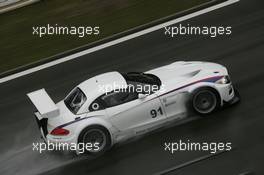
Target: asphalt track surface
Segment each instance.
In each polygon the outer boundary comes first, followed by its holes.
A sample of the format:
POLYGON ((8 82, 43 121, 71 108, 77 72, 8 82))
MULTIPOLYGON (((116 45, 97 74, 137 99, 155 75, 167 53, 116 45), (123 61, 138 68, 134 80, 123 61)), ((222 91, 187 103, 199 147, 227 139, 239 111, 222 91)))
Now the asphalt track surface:
POLYGON ((121 174, 153 174, 205 156, 208 152, 177 152, 173 154, 164 151, 163 143, 189 139, 194 142, 232 142, 233 150, 200 161, 186 166, 169 173, 185 175, 199 174, 204 175, 237 175, 248 172, 252 174, 264 174, 264 134, 263 130, 264 122, 264 78, 264 0, 242 0, 238 3, 200 16, 184 22, 193 25, 233 26, 232 35, 213 38, 202 36, 191 36, 177 37, 172 39, 164 36, 164 30, 160 30, 102 50, 62 64, 4 83, 0 85, 0 109, 1 113, 0 122, 0 174, 65 174, 94 174, 98 175, 121 174), (26 97, 26 93, 42 88, 46 89, 55 101, 63 98, 75 85, 88 78, 107 71, 117 70, 122 72, 133 71, 144 71, 171 63, 178 60, 196 60, 217 62, 227 66, 232 77, 233 83, 240 91, 242 98, 242 102, 236 106, 219 111, 206 118, 196 117, 194 121, 189 122, 153 133, 137 140, 114 148, 103 156, 96 159, 84 157, 77 157, 73 154, 56 152, 46 152, 41 154, 32 151, 32 142, 40 141, 38 129, 32 114, 32 105, 26 97))

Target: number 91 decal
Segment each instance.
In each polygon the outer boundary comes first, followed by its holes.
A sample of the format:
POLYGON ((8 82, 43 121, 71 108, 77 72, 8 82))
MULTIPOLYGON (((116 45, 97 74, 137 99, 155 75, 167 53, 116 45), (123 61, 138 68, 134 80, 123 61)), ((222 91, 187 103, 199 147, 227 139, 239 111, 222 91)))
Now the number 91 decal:
POLYGON ((160 107, 156 110, 157 109, 152 109, 150 112, 150 113, 153 119, 154 118, 155 118, 159 115, 163 115, 163 112, 161 107, 160 107))

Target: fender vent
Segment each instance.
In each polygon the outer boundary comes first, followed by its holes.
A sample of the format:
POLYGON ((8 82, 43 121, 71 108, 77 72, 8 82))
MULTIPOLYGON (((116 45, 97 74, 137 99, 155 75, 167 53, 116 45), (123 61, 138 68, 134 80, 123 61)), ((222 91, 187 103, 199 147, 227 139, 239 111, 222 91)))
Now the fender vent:
POLYGON ((189 78, 193 77, 199 73, 200 73, 201 70, 195 70, 197 71, 190 72, 186 74, 182 75, 185 77, 189 77, 189 78))

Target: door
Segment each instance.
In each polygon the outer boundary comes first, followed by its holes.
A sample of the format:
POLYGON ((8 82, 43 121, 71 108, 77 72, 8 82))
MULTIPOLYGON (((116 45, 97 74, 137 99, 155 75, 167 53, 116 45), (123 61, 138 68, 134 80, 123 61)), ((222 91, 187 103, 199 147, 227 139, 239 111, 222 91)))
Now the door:
POLYGON ((138 94, 126 94, 127 92, 118 92, 115 94, 113 94, 108 97, 104 98, 105 103, 110 107, 105 108, 108 115, 112 124, 121 131, 133 129, 133 130, 138 131, 145 130, 156 125, 161 121, 166 119, 166 114, 165 116, 164 110, 159 98, 154 94, 149 95, 139 99, 138 94), (125 100, 123 97, 128 95, 129 100, 125 100), (134 99, 130 97, 134 95, 134 99), (113 103, 115 105, 108 104, 113 103), (123 101, 121 100, 119 99, 123 99, 123 101))

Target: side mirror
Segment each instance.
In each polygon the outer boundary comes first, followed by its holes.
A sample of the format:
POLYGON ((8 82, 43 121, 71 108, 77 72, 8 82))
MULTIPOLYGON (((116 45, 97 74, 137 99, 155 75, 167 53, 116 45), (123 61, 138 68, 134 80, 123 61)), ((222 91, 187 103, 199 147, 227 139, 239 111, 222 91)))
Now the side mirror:
POLYGON ((142 93, 138 94, 138 98, 141 99, 143 99, 147 97, 147 94, 140 94, 142 93))

